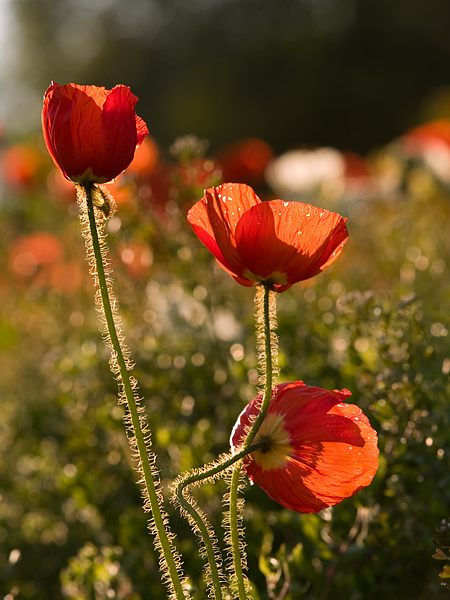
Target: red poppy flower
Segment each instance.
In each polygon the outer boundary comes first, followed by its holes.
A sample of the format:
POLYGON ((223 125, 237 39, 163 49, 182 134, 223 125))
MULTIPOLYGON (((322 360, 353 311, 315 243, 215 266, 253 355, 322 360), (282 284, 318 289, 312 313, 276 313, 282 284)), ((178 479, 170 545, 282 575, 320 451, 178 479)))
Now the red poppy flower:
POLYGON ((125 85, 117 85, 111 91, 101 87, 71 84, 60 86, 53 82, 46 92, 44 98, 42 121, 44 136, 47 147, 55 163, 68 179, 80 184, 93 183, 105 183, 113 179, 129 166, 133 158, 136 147, 140 145, 148 131, 145 122, 135 114, 135 106, 138 100, 125 85))
POLYGON ((270 284, 278 293, 287 290, 292 284, 315 276, 334 261, 340 253, 348 237, 345 219, 338 214, 306 204, 276 200, 262 202, 251 188, 244 184, 227 183, 218 187, 207 189, 203 198, 189 210, 188 219, 198 237, 213 254, 222 268, 230 273, 237 282, 248 287, 263 283, 270 284))
MULTIPOLYGON (((378 467, 377 435, 364 414, 358 406, 343 402, 351 393, 347 390, 330 392, 320 388, 308 386, 300 381, 293 383, 285 383, 277 386, 267 413, 254 441, 266 439, 270 444, 267 450, 255 451, 244 460, 244 469, 251 481, 258 484, 268 495, 288 509, 302 513, 312 513, 337 504, 370 484, 378 467)), ((234 451, 243 440, 251 418, 258 413, 262 396, 260 393, 241 413, 231 435, 231 446, 234 451)))

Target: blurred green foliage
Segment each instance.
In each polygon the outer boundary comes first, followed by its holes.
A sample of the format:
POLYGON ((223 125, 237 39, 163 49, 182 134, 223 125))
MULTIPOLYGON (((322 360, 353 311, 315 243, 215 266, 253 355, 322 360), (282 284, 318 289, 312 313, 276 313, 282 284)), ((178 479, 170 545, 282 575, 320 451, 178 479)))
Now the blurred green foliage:
MULTIPOLYGON (((436 528, 447 516, 450 503, 449 432, 450 352, 448 326, 450 244, 446 228, 450 215, 450 191, 421 164, 396 163, 397 183, 389 192, 351 199, 330 198, 317 190, 310 199, 320 204, 327 203, 349 217, 350 239, 338 261, 323 274, 278 296, 281 380, 300 380, 326 388, 349 388, 379 433, 380 467, 371 486, 339 505, 318 515, 300 515, 284 510, 255 486, 247 487, 244 515, 250 576, 262 599, 308 600, 435 599, 448 597, 438 578, 441 564, 434 560, 436 528)), ((0 461, 0 594, 8 600, 107 598, 147 600, 165 597, 134 474, 113 379, 108 369, 108 352, 103 345, 85 260, 74 195, 41 152, 39 167, 29 177, 4 186, 1 206, 0 335, 1 384, 0 461)), ((252 289, 240 287, 218 267, 187 225, 186 210, 220 174, 202 152, 178 155, 182 164, 171 162, 164 195, 158 195, 160 182, 125 173, 112 188, 119 207, 107 226, 111 261, 124 327, 151 427, 164 489, 182 471, 211 460, 228 449, 228 436, 243 405, 255 396, 257 382, 252 289)), ((206 597, 200 558, 190 529, 167 502, 167 508, 196 598, 206 597)), ((220 532, 224 483, 195 490, 200 503, 220 532)), ((380 156, 370 158, 374 170, 380 156)))

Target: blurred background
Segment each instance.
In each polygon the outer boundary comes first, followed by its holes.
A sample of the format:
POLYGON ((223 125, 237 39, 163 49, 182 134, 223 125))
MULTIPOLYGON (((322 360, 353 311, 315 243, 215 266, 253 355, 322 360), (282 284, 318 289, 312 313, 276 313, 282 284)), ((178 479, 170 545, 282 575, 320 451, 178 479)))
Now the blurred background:
POLYGON ((197 0, 131 0, 1 0, 2 57, 0 106, 9 130, 25 133, 36 130, 43 92, 53 79, 58 83, 93 83, 110 87, 118 83, 128 84, 141 99, 140 110, 153 135, 166 147, 177 136, 192 133, 210 140, 213 148, 241 137, 259 136, 280 151, 297 144, 332 145, 340 149, 364 152, 383 144, 415 124, 432 117, 449 116, 448 68, 450 57, 448 30, 450 7, 446 0, 413 1, 365 0, 197 0))
MULTIPOLYGON (((40 128, 41 99, 50 81, 113 86, 123 82, 140 98, 136 112, 147 121, 150 133, 128 170, 108 186, 119 206, 106 224, 117 297, 150 422, 164 490, 181 471, 200 465, 228 449, 228 436, 242 407, 256 395, 258 375, 253 330, 253 289, 239 287, 215 262, 190 229, 185 214, 207 187, 225 181, 247 182, 265 199, 276 197, 323 206, 347 216, 350 238, 340 258, 321 275, 278 296, 281 381, 299 380, 328 389, 347 387, 379 433, 381 465, 372 486, 320 515, 298 515, 282 509, 255 486, 246 490, 245 515, 250 577, 260 592, 255 598, 284 600, 425 600, 447 598, 446 577, 450 495, 450 346, 448 332, 450 241, 446 226, 450 218, 450 3, 446 0, 411 1, 359 0, 0 0, 0 303, 0 596, 5 600, 164 599, 156 558, 146 526, 112 378, 93 300, 73 186, 55 168, 45 148, 40 128)), ((167 503, 196 600, 206 597, 198 550, 187 526, 167 503)), ((224 484, 198 490, 198 500, 220 533, 224 484)))

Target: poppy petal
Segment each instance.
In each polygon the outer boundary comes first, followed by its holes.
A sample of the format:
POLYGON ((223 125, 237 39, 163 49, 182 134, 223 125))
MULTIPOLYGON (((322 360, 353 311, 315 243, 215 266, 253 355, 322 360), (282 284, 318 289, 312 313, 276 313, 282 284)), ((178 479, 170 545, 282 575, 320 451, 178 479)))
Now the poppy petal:
MULTIPOLYGON (((332 506, 353 495, 371 483, 378 466, 377 436, 367 418, 358 406, 343 402, 351 393, 347 390, 330 392, 317 387, 307 386, 300 381, 277 386, 266 416, 255 440, 260 436, 270 440, 272 446, 263 451, 255 452, 244 460, 244 468, 248 476, 274 499, 287 508, 300 512, 317 512, 328 506, 332 506), (278 427, 267 427, 268 422, 277 423, 278 427), (272 451, 273 459, 268 455, 272 451)), ((232 432, 231 441, 232 448, 236 449, 245 437, 245 433, 252 416, 257 414, 261 400, 261 393, 242 412, 232 432)))
POLYGON ((138 98, 132 94, 128 87, 119 85, 111 90, 95 86, 83 86, 72 84, 61 86, 53 82, 44 95, 42 118, 44 138, 50 154, 56 164, 67 178, 77 183, 105 183, 113 179, 128 167, 133 158, 137 146, 141 143, 148 131, 144 121, 135 115, 135 108, 138 98))
POLYGON ((305 204, 272 200, 254 206, 243 214, 236 227, 236 246, 243 261, 250 272, 274 283, 293 283, 311 278, 333 262, 340 253, 348 237, 348 233, 345 225, 346 220, 337 214, 305 204), (285 281, 281 281, 280 274, 285 274, 285 281))
POLYGON ((305 204, 275 200, 262 202, 251 188, 244 184, 228 183, 205 191, 204 198, 195 204, 188 213, 188 219, 195 232, 216 258, 221 266, 243 285, 270 284, 276 292, 284 292, 294 283, 313 277, 336 259, 347 239, 346 219, 337 214, 305 204))
MULTIPOLYGON (((257 484, 274 500, 290 510, 301 513, 317 513, 331 505, 322 500, 310 489, 304 484, 310 469, 291 460, 283 469, 279 469, 275 474, 270 471, 265 471, 259 467, 252 472, 248 472, 250 479, 257 484)), ((344 498, 339 498, 336 503, 344 498)))
MULTIPOLYGON (((225 269, 240 280, 245 268, 236 249, 234 234, 236 226, 244 212, 261 201, 250 187, 244 184, 224 184, 215 188, 206 189, 203 199, 195 204, 188 213, 188 220, 199 238, 225 269)), ((254 285, 250 280, 246 285, 254 285)))

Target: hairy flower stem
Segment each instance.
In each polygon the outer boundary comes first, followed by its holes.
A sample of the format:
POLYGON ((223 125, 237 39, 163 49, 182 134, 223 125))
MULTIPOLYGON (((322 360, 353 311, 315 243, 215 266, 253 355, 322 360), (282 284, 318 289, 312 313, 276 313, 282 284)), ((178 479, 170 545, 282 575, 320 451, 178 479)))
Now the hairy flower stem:
POLYGON ((173 501, 180 509, 204 544, 203 556, 208 560, 209 570, 207 574, 215 600, 222 600, 223 596, 222 582, 226 580, 221 570, 222 562, 221 554, 214 531, 203 511, 199 509, 195 500, 190 494, 190 487, 209 482, 214 482, 218 477, 223 477, 230 468, 237 462, 253 451, 266 447, 268 441, 264 440, 247 447, 245 450, 233 455, 229 454, 222 455, 218 460, 195 471, 181 476, 176 480, 173 486, 173 501))
MULTIPOLYGON (((252 424, 246 438, 241 447, 241 452, 248 448, 253 441, 266 415, 272 395, 273 380, 278 371, 276 362, 277 354, 276 318, 275 293, 268 284, 257 287, 255 300, 257 321, 257 338, 258 350, 262 351, 260 358, 260 380, 264 386, 263 397, 259 412, 252 424)), ((247 600, 246 581, 243 574, 243 564, 245 560, 245 550, 242 546, 239 532, 241 519, 240 512, 239 492, 242 461, 238 461, 232 473, 229 497, 229 509, 231 550, 235 579, 239 600, 247 600)))
POLYGON ((120 395, 120 402, 125 403, 128 410, 125 420, 128 429, 131 449, 138 462, 137 469, 142 478, 140 483, 143 483, 144 508, 152 513, 149 526, 155 537, 155 546, 160 552, 160 567, 163 572, 163 579, 167 584, 170 591, 170 599, 183 600, 187 598, 180 577, 180 568, 181 560, 173 542, 174 537, 167 524, 168 517, 164 510, 162 494, 159 485, 159 475, 154 464, 155 457, 150 448, 150 437, 144 413, 136 393, 137 381, 129 375, 132 366, 121 334, 115 302, 111 303, 112 291, 111 277, 105 272, 106 248, 101 230, 99 234, 94 204, 107 215, 109 211, 108 194, 104 189, 91 185, 86 185, 77 189, 83 224, 88 257, 100 295, 99 302, 105 323, 106 342, 111 348, 110 366, 119 383, 120 395), (108 212, 104 210, 103 200, 107 204, 108 212))

